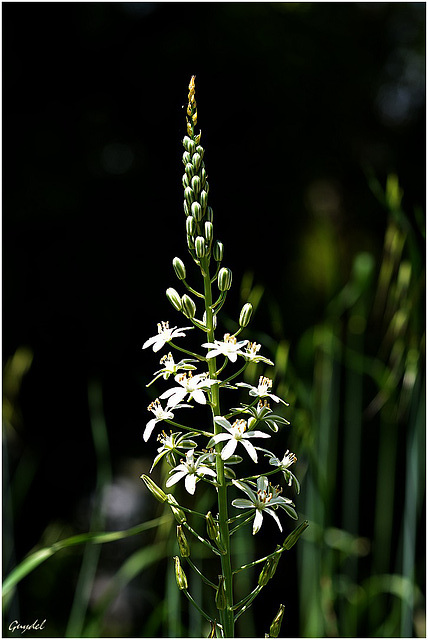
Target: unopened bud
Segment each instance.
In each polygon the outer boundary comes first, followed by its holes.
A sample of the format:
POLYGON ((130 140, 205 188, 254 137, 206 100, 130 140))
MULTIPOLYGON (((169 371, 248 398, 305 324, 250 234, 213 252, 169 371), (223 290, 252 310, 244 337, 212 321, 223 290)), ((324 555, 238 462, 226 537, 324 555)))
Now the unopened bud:
MULTIPOLYGON (((276 555, 275 555, 270 558, 271 562, 269 572, 269 579, 271 579, 274 575, 276 571, 281 555, 281 553, 276 553, 276 555)), ((277 545, 276 551, 278 551, 281 549, 280 545, 277 545)))
POLYGON ((296 529, 289 534, 283 544, 283 549, 287 550, 291 549, 296 543, 301 535, 309 525, 309 523, 306 519, 304 522, 299 525, 296 529))
POLYGON ((282 603, 279 608, 278 612, 273 621, 270 627, 269 633, 270 637, 276 638, 279 635, 282 621, 284 613, 285 607, 282 603))
POLYGON ((186 520, 185 514, 180 507, 174 496, 171 494, 167 494, 166 499, 176 520, 179 524, 183 524, 186 520))
POLYGON ((184 264, 180 258, 176 257, 173 260, 173 267, 175 272, 178 279, 182 280, 186 278, 186 269, 184 264))
POLYGON ((201 220, 203 216, 203 212, 201 206, 198 202, 193 202, 191 206, 191 213, 195 220, 199 222, 201 220))
POLYGON ((190 210, 188 204, 186 200, 183 201, 183 206, 184 212, 186 216, 190 216, 190 210))
POLYGON ((245 327, 249 324, 252 314, 253 308, 251 304, 252 303, 246 303, 243 307, 241 311, 239 319, 239 323, 240 327, 245 327))
POLYGON ((200 154, 196 152, 196 153, 193 154, 192 159, 192 163, 195 168, 195 171, 198 171, 201 164, 202 158, 200 154))
POLYGON ((193 165, 191 163, 187 163, 185 167, 185 171, 189 179, 190 179, 194 176, 195 172, 193 165))
POLYGON ((183 174, 182 181, 183 187, 185 188, 189 186, 189 180, 187 174, 183 174))
POLYGON ((201 160, 203 158, 204 154, 204 148, 200 145, 199 144, 196 148, 196 152, 201 156, 201 160))
POLYGON ((186 164, 191 162, 191 156, 189 152, 185 151, 183 154, 182 158, 183 160, 183 164, 186 165, 186 164))
POLYGON ((188 205, 191 206, 192 203, 195 199, 195 194, 191 187, 189 187, 189 186, 185 188, 184 193, 185 198, 188 205))
POLYGON ((195 234, 196 230, 196 224, 195 220, 193 216, 189 216, 186 220, 186 229, 187 235, 193 236, 195 234))
POLYGON ((181 590, 187 589, 188 585, 186 576, 181 566, 179 557, 175 555, 174 559, 175 565, 175 575, 177 583, 178 588, 181 590))
POLYGON ((230 269, 224 267, 219 271, 218 278, 218 287, 221 292, 230 290, 232 281, 232 273, 230 269))
MULTIPOLYGON (((222 242, 216 241, 214 245, 213 251, 213 255, 214 259, 218 262, 221 262, 223 258, 224 252, 224 246, 222 242)), ((210 207, 208 207, 209 211, 210 207)))
POLYGON ((261 586, 265 586, 269 580, 271 576, 270 575, 270 571, 272 562, 272 558, 268 558, 263 566, 262 570, 259 575, 258 580, 258 585, 261 586))
POLYGON ((218 526, 215 522, 213 517, 210 511, 205 515, 206 523, 207 533, 211 540, 215 540, 218 536, 219 533, 218 526))
POLYGON ((191 186, 196 196, 198 196, 201 191, 201 181, 199 177, 200 176, 195 175, 194 177, 193 175, 191 182, 191 186))
POLYGON ((203 188, 205 188, 205 186, 207 179, 207 173, 204 167, 203 167, 200 172, 202 189, 203 188))
POLYGON ((181 299, 181 309, 185 316, 190 319, 194 317, 196 313, 196 306, 193 300, 186 294, 185 293, 181 299))
POLYGON ((195 144, 191 139, 190 137, 186 136, 185 136, 183 140, 183 145, 186 150, 187 151, 191 154, 193 154, 195 150, 195 144))
POLYGON ((205 238, 201 236, 198 236, 195 240, 195 249, 196 255, 199 259, 204 257, 206 253, 205 242, 205 238))
POLYGON ((205 236, 206 241, 210 244, 212 240, 213 236, 213 226, 212 222, 206 221, 204 226, 205 236))
POLYGON ((178 544, 181 556, 184 557, 189 557, 190 555, 190 548, 186 537, 182 529, 182 525, 177 525, 177 536, 178 544))
POLYGON ((199 201, 203 209, 204 209, 207 207, 208 197, 206 190, 202 190, 199 195, 199 201))
POLYGON ((225 584, 225 580, 224 576, 220 575, 219 578, 219 583, 216 594, 215 599, 216 606, 218 610, 224 610, 227 605, 226 599, 225 584))
POLYGON ((166 291, 166 295, 168 299, 172 305, 176 310, 181 311, 182 305, 180 296, 177 291, 173 288, 168 288, 166 291))
POLYGON ((206 210, 206 219, 211 222, 213 221, 213 211, 212 207, 208 206, 206 210))
POLYGON ((161 488, 157 486, 155 482, 148 476, 143 474, 141 477, 146 486, 152 494, 159 502, 164 503, 168 498, 167 494, 165 494, 161 488))

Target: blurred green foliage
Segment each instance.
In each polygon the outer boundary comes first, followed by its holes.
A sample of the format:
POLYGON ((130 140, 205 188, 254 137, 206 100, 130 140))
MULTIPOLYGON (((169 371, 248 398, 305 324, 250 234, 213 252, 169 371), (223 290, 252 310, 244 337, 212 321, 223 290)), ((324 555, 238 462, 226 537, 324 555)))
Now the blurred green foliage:
MULTIPOLYGON (((297 452, 302 491, 295 504, 312 524, 276 571, 271 588, 287 604, 281 632, 289 636, 423 636, 425 632, 425 304, 425 4, 417 3, 100 3, 3 3, 3 148, 3 463, 4 491, 3 568, 5 577, 28 555, 89 531, 125 531, 164 515, 149 505, 139 476, 148 470, 154 449, 144 445, 147 369, 140 347, 157 322, 172 313, 167 302, 158 298, 174 277, 170 261, 185 244, 181 209, 180 152, 187 82, 193 72, 198 76, 200 114, 215 212, 229 267, 242 276, 240 299, 227 308, 232 329, 240 306, 249 300, 257 310, 247 336, 264 343, 277 363, 276 389, 290 401, 283 446, 297 452), (159 303, 163 317, 152 318, 152 301, 159 303)), ((208 635, 209 630, 177 591, 171 557, 174 553, 175 524, 166 518, 161 527, 101 545, 64 546, 22 579, 9 594, 4 613, 3 636, 12 620, 49 622, 38 637, 208 635)), ((265 634, 255 609, 239 619, 240 636, 265 634)), ((258 550, 259 542, 241 531, 240 564, 258 550)), ((279 604, 261 594, 260 609, 272 620, 279 604)), ((255 576, 239 575, 238 594, 248 592, 255 576)))

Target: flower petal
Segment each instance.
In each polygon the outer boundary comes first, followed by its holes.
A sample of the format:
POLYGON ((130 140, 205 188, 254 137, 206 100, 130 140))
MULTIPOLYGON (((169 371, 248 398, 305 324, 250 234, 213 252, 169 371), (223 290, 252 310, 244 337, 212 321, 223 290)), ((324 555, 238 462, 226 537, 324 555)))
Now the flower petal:
POLYGON ((260 529, 262 525, 263 521, 263 514, 261 510, 256 509, 255 516, 253 523, 253 535, 255 535, 260 529))
POLYGON ((214 418, 214 421, 225 429, 229 431, 230 433, 232 430, 232 426, 228 420, 221 416, 218 416, 214 418))
POLYGON ((264 511, 273 517, 277 523, 278 526, 281 532, 282 532, 282 526, 278 517, 271 509, 267 508, 264 511))
POLYGON ((185 487, 188 492, 192 495, 195 493, 196 485, 196 475, 194 474, 187 474, 185 480, 185 487))
POLYGON ((155 417, 147 423, 143 434, 143 439, 146 443, 147 442, 155 426, 158 421, 155 417))
POLYGON ((239 508, 245 509, 250 508, 254 508, 254 507, 253 503, 249 500, 247 499, 240 498, 233 500, 231 504, 236 507, 239 508))
POLYGON ((181 480, 187 474, 187 470, 185 471, 180 471, 171 475, 167 480, 165 484, 166 487, 169 487, 175 484, 181 480))
POLYGON ((206 399, 205 395, 203 391, 199 389, 194 390, 191 395, 196 402, 200 404, 206 404, 206 399))
POLYGON ((240 439, 242 440, 240 441, 247 451, 247 452, 252 460, 253 460, 256 464, 258 459, 257 457, 257 453, 253 445, 249 442, 244 439, 240 439))
POLYGON ((222 450, 221 455, 222 460, 227 460, 234 452, 236 448, 237 444, 237 440, 234 438, 230 438, 229 442, 224 446, 222 450))

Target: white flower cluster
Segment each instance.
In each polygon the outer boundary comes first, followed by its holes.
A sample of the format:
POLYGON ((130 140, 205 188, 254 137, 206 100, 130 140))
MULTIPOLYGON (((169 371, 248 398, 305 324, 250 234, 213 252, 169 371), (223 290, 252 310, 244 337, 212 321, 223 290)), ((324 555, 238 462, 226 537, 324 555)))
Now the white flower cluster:
MULTIPOLYGON (((208 361, 219 356, 225 356, 225 362, 236 363, 240 356, 244 362, 244 367, 251 362, 261 362, 273 365, 271 361, 259 354, 260 345, 243 340, 237 340, 235 335, 225 333, 223 341, 206 342, 201 345, 208 350, 206 357, 184 359, 176 363, 170 352, 161 359, 162 368, 155 372, 154 377, 147 387, 160 378, 167 380, 173 375, 175 385, 165 391, 149 405, 148 409, 155 416, 147 422, 142 438, 147 442, 158 423, 164 422, 186 429, 189 433, 171 432, 169 436, 163 431, 158 437, 160 444, 152 468, 165 456, 171 468, 165 485, 168 489, 183 479, 187 493, 195 494, 197 482, 202 480, 217 486, 216 455, 229 466, 243 461, 236 453, 239 443, 254 463, 259 463, 258 451, 263 452, 273 470, 238 480, 234 471, 226 467, 230 483, 246 494, 247 498, 238 498, 232 501, 233 507, 254 511, 253 534, 259 531, 263 521, 263 512, 272 516, 282 532, 282 526, 275 510, 281 507, 292 519, 298 519, 291 499, 281 496, 282 489, 272 486, 266 476, 281 471, 288 485, 294 484, 296 491, 300 489, 298 481, 289 468, 297 460, 295 455, 287 450, 281 460, 268 450, 252 444, 254 439, 268 439, 272 435, 256 428, 257 424, 277 433, 280 424, 290 424, 282 417, 273 413, 269 405, 269 399, 277 403, 288 404, 272 392, 272 380, 260 375, 257 387, 240 381, 234 388, 247 388, 251 400, 251 404, 242 404, 224 416, 214 416, 215 431, 192 429, 174 422, 174 414, 177 409, 193 407, 193 403, 212 406, 211 391, 213 385, 231 387, 228 383, 234 376, 223 383, 217 378, 211 379, 208 372, 197 373, 195 363, 208 361), (209 438, 204 448, 199 449, 194 439, 202 436, 209 438), (167 400, 163 407, 161 400, 167 400)), ((174 338, 186 336, 185 332, 192 327, 169 329, 169 322, 160 322, 158 326, 158 333, 144 343, 143 348, 152 347, 154 352, 158 352, 167 344, 171 345, 174 338)))

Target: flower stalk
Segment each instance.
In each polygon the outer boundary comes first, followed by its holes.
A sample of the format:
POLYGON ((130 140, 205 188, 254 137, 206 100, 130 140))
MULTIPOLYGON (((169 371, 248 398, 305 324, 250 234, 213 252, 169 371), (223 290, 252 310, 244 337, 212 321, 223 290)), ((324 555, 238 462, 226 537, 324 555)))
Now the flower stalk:
MULTIPOLYGON (((257 387, 242 381, 233 386, 230 382, 241 375, 250 363, 274 366, 274 362, 259 354, 260 345, 236 338, 249 324, 253 314, 252 304, 246 302, 241 309, 235 333, 224 333, 221 341, 215 335, 219 314, 232 287, 232 271, 223 265, 224 245, 215 238, 213 209, 208 204, 209 187, 200 132, 196 132, 197 111, 194 75, 189 84, 187 115, 187 135, 183 138, 184 190, 183 210, 186 216, 187 248, 202 277, 203 294, 188 283, 189 271, 179 256, 173 259, 172 266, 180 286, 184 286, 188 293, 181 294, 171 286, 165 292, 175 312, 182 313, 192 327, 172 328, 164 321, 158 323, 158 333, 143 344, 144 349, 151 347, 155 353, 167 346, 191 357, 176 363, 171 353, 161 359, 161 368, 147 387, 162 379, 174 381, 171 386, 150 403, 149 410, 153 415, 144 429, 144 441, 148 440, 159 423, 166 422, 181 430, 167 435, 164 430, 158 438, 161 443, 151 469, 163 458, 171 469, 164 480, 165 490, 143 474, 144 484, 157 500, 170 508, 177 522, 176 539, 179 555, 174 556, 175 573, 178 588, 211 625, 212 633, 220 637, 234 638, 236 621, 245 612, 272 577, 283 552, 291 548, 306 528, 307 523, 303 523, 272 553, 234 569, 232 542, 234 533, 245 526, 252 535, 259 534, 265 513, 272 518, 282 533, 282 524, 277 512, 283 512, 294 520, 298 518, 292 499, 282 495, 283 487, 271 485, 267 477, 277 474, 298 492, 301 487, 289 467, 297 461, 295 454, 281 452, 280 457, 258 445, 259 439, 267 439, 288 421, 282 416, 273 413, 269 406, 269 400, 288 407, 285 401, 272 392, 274 381, 261 374, 257 387), (194 497, 202 484, 209 487, 217 504, 207 514, 185 507, 167 490, 182 483, 187 493, 194 497), (189 592, 187 578, 180 561, 180 556, 209 588, 218 615, 212 617, 205 612, 203 603, 197 604, 189 592), (220 571, 216 586, 190 558, 193 545, 201 543, 214 555, 220 571), (264 562, 255 587, 236 604, 234 600, 234 574, 264 562), (196 403, 209 412, 209 419, 197 428, 176 421, 175 412, 194 407, 196 403), (244 387, 247 400, 239 408, 223 410, 220 399, 222 390, 239 392, 244 387), (201 347, 208 350, 204 356, 182 346, 182 339, 191 328, 202 331, 201 347), (257 465, 255 474, 242 478, 235 470, 245 457, 250 464, 257 465), (204 521, 205 534, 198 533, 191 523, 194 517, 204 521), (229 515, 230 508, 245 509, 244 513, 229 515), (217 356, 225 358, 221 366, 217 367, 217 356), (185 531, 196 539, 189 540, 185 531)), ((282 616, 281 609, 270 628, 271 634, 278 633, 282 616)))

